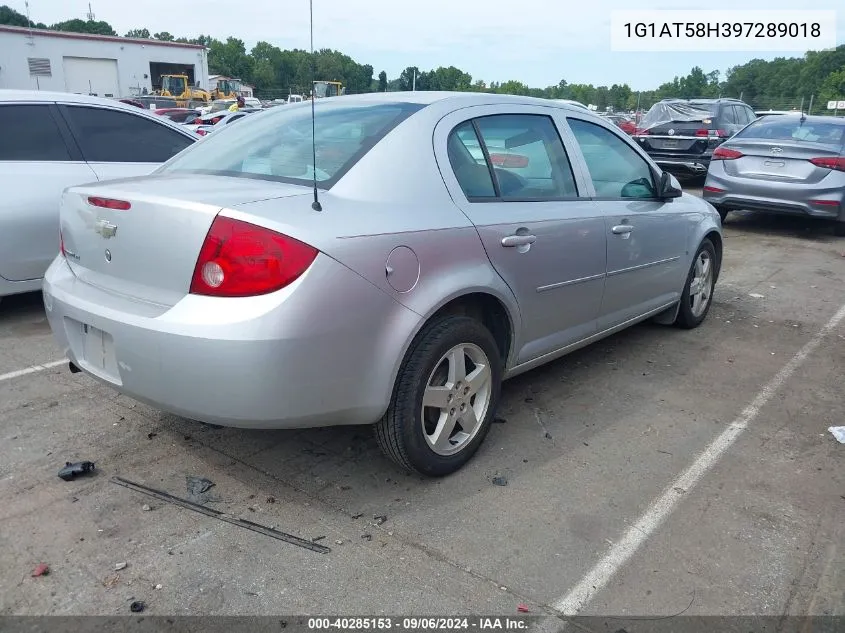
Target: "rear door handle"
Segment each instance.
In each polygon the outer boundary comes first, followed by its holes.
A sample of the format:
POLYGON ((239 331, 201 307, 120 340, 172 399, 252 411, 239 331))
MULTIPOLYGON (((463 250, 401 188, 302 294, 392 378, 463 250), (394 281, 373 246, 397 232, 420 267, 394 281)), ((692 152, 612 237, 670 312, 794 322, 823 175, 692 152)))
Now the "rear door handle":
POLYGON ((624 224, 622 225, 617 225, 612 227, 612 233, 618 235, 622 235, 631 233, 635 228, 631 225, 624 224))
POLYGON ((503 247, 515 247, 529 245, 536 242, 536 236, 532 235, 511 235, 503 238, 501 242, 503 247))

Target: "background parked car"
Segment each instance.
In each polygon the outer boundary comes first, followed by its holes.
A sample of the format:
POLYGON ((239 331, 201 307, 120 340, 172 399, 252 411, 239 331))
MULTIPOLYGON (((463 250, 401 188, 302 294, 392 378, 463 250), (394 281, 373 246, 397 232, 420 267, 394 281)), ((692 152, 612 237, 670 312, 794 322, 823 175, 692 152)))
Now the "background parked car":
POLYGON ((198 140, 189 130, 151 112, 111 99, 50 92, 0 90, 0 189, 3 193, 0 203, 0 296, 38 290, 44 273, 59 249, 58 213, 62 191, 67 187, 88 182, 148 174, 154 168, 198 140))
POLYGON ((716 207, 724 220, 730 210, 745 209, 837 220, 835 227, 837 235, 845 235, 845 120, 828 116, 770 116, 756 121, 717 148, 713 155, 703 190, 704 197, 716 207))
POLYGON ((607 114, 602 116, 618 127, 627 134, 631 135, 635 133, 637 127, 634 121, 628 115, 614 114, 607 114))
POLYGON ((718 215, 708 203, 681 190, 676 178, 660 171, 622 131, 583 109, 536 99, 484 94, 407 92, 358 95, 318 101, 316 137, 310 107, 275 108, 217 132, 174 159, 151 177, 75 187, 64 196, 60 218, 65 250, 51 267, 43 286, 47 316, 58 343, 76 366, 115 390, 192 419, 239 427, 288 428, 373 423, 383 451, 400 465, 427 475, 444 475, 461 468, 481 444, 494 418, 501 381, 648 318, 693 329, 705 320, 720 269, 722 240, 718 215), (88 226, 87 216, 115 224, 122 233, 108 244, 88 226), (106 245, 115 254, 112 262, 101 256, 106 245))
POLYGON ((158 115, 163 116, 177 123, 188 124, 193 123, 200 115, 195 109, 183 108, 167 108, 154 110, 154 113, 158 115))
POLYGON ((243 108, 236 112, 232 112, 225 110, 196 117, 186 127, 190 129, 195 133, 201 136, 205 136, 219 127, 229 125, 241 119, 249 114, 259 111, 261 109, 247 108, 243 108))
POLYGON ((635 136, 639 144, 655 161, 662 168, 681 176, 705 175, 713 152, 719 145, 757 117, 751 107, 738 99, 664 99, 653 106, 639 123, 635 136))

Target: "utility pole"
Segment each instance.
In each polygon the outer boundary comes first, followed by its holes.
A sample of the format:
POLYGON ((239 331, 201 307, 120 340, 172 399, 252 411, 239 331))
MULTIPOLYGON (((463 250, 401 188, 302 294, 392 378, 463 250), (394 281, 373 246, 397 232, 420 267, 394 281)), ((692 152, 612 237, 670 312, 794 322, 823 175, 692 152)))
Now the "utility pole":
POLYGON ((412 90, 414 91, 416 90, 415 85, 416 87, 416 78, 417 72, 416 74, 416 69, 414 69, 413 79, 412 90))
POLYGON ((90 1, 89 3, 89 10, 87 14, 87 17, 88 21, 94 21, 95 17, 95 15, 92 9, 90 1))

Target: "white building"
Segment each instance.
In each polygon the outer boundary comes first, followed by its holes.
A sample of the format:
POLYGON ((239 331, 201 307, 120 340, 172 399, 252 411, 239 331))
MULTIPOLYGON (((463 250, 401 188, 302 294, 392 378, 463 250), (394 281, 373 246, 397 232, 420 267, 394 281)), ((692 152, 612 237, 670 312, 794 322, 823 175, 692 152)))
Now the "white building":
POLYGON ((208 89, 208 73, 207 52, 204 46, 161 41, 42 30, 0 25, 0 88, 35 89, 95 95, 105 97, 121 97, 151 93, 160 86, 160 79, 163 74, 186 74, 192 85, 208 89))

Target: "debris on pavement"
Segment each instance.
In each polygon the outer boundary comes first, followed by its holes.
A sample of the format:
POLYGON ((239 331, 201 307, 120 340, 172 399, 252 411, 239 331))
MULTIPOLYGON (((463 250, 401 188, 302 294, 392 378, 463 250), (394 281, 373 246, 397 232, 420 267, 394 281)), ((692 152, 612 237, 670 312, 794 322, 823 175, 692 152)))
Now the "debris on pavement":
POLYGON ((527 613, 529 612, 529 608, 526 604, 522 603, 520 603, 517 607, 517 611, 521 613, 527 613))
POLYGON ((163 587, 163 585, 159 583, 160 584, 156 584, 154 588, 157 590, 161 590, 163 587))
POLYGON ((115 571, 120 571, 126 568, 128 563, 124 562, 117 562, 114 567, 115 571))
POLYGON ((151 506, 147 504, 143 504, 145 505, 142 505, 142 511, 151 511, 151 506))
POLYGON ((357 513, 359 514, 352 515, 351 519, 356 520, 362 517, 363 515, 363 513, 357 513))
POLYGON ((339 539, 335 541, 336 546, 337 545, 342 545, 343 543, 343 541, 339 539))
POLYGON ((48 565, 44 563, 39 563, 33 570, 31 576, 34 577, 38 577, 42 576, 49 575, 50 569, 48 565))
POLYGON ((379 526, 383 524, 387 521, 387 516, 385 515, 374 515, 373 517, 374 525, 379 526))
POLYGON ((269 504, 273 504, 276 502, 276 498, 272 496, 269 496, 267 499, 267 503, 269 504))
POLYGON ((547 439, 553 439, 551 433, 547 432, 546 432, 544 436, 546 440, 547 439))
POLYGON ((93 472, 95 468, 95 464, 90 461, 81 461, 79 462, 66 462, 64 467, 59 471, 58 476, 65 481, 70 481, 74 479, 78 476, 93 472))
POLYGON ((142 601, 135 601, 130 604, 130 611, 134 613, 139 613, 143 612, 146 608, 146 604, 142 601))
POLYGON ((150 439, 150 440, 157 436, 157 433, 153 432, 151 432, 147 434, 148 439, 150 439))
POLYGON ((114 587, 119 583, 120 577, 118 574, 113 574, 102 581, 103 586, 110 589, 114 587))
POLYGON ((186 486, 188 494, 193 497, 199 497, 215 486, 214 482, 206 478, 188 475, 186 477, 186 486))
POLYGON ((372 534, 366 533, 368 534, 362 534, 361 537, 363 540, 368 541, 372 541, 372 534))
POLYGON ((755 293, 749 293, 749 297, 759 299, 764 298, 764 295, 763 294, 755 293))
POLYGON ((507 423, 507 419, 502 417, 495 417, 493 421, 493 423, 495 423, 502 424, 507 423))
POLYGON ((137 483, 118 476, 111 477, 111 482, 121 486, 166 502, 242 528, 316 552, 326 554, 331 552, 331 548, 310 541, 248 520, 233 517, 214 509, 209 508, 197 502, 172 495, 166 492, 137 483))
POLYGON ((313 542, 315 542, 315 543, 325 539, 326 537, 325 535, 321 535, 321 536, 314 537, 310 540, 313 542))
POLYGON ((839 443, 845 444, 845 426, 832 426, 827 429, 834 437, 839 443))
POLYGON ((508 485, 508 481, 506 477, 505 476, 497 475, 499 476, 494 476, 491 480, 491 481, 494 485, 501 486, 506 486, 508 485))

